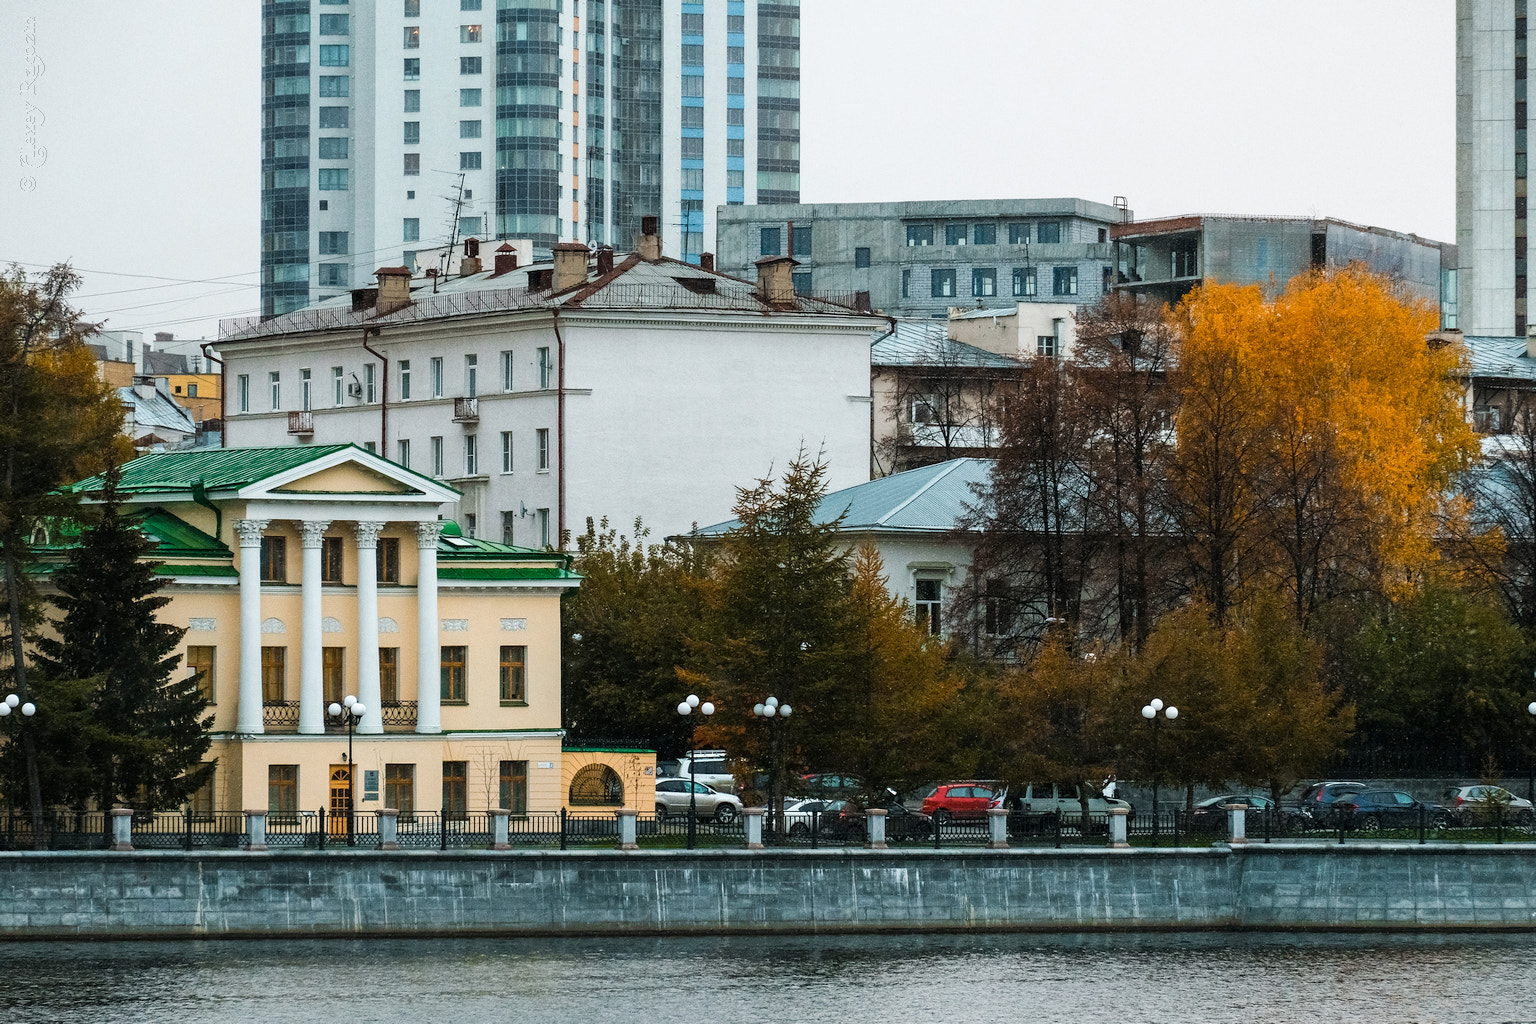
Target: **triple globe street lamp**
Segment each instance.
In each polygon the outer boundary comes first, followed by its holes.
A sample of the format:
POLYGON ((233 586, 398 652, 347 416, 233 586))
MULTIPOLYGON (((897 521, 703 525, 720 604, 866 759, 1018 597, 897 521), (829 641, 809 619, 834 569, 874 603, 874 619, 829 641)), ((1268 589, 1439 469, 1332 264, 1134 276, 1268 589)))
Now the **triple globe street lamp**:
POLYGON ((1154 846, 1159 844, 1159 790, 1158 737, 1161 723, 1165 719, 1170 721, 1177 719, 1179 712, 1175 706, 1165 706, 1161 698, 1154 698, 1141 709, 1142 716, 1151 722, 1152 730, 1151 765, 1152 771, 1152 832, 1154 846))
POLYGON ((366 706, 353 695, 347 695, 341 703, 331 702, 327 709, 329 717, 347 730, 348 744, 347 752, 348 780, 347 833, 348 845, 352 845, 355 837, 355 803, 356 771, 353 750, 353 741, 357 725, 367 710, 366 706))
MULTIPOLYGON (((23 730, 20 735, 25 760, 32 816, 33 837, 34 849, 40 851, 46 848, 43 832, 43 818, 40 782, 38 772, 35 748, 30 730, 23 730)), ((0 720, 9 716, 16 710, 21 715, 20 725, 35 717, 38 708, 33 702, 24 700, 14 691, 0 701, 0 720)))
POLYGON ((784 721, 790 717, 793 711, 790 705, 780 703, 777 697, 769 695, 763 702, 753 705, 753 717, 767 719, 770 728, 769 765, 769 835, 778 836, 782 825, 781 795, 780 791, 783 755, 782 742, 782 728, 784 721))
POLYGON ((696 763, 694 735, 698 719, 692 717, 695 710, 705 717, 713 715, 716 709, 712 702, 702 701, 696 694, 691 694, 676 706, 679 715, 689 719, 690 732, 689 747, 689 808, 687 838, 687 849, 694 849, 696 844, 697 822, 695 769, 696 763))

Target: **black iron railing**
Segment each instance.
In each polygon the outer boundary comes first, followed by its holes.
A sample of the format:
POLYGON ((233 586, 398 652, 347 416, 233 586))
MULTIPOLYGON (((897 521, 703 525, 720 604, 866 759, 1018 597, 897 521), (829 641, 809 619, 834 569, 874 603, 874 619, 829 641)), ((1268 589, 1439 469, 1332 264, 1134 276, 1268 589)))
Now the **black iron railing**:
POLYGON ((298 726, 300 703, 296 701, 263 701, 263 724, 265 729, 280 730, 296 730, 298 726))

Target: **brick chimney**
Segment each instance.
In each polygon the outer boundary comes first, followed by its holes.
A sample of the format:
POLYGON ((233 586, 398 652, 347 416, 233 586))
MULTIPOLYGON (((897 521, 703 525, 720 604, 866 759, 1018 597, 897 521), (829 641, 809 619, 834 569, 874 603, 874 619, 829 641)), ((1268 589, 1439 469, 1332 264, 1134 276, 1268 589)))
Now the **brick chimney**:
POLYGON ((643 216, 642 221, 641 232, 636 241, 635 252, 644 260, 653 262, 661 259, 661 240, 659 234, 659 218, 655 216, 643 216))
POLYGON ((552 248, 553 262, 553 275, 552 290, 557 293, 586 282, 587 278, 588 258, 590 251, 585 245, 577 242, 556 243, 552 248))
POLYGON ((479 256, 479 240, 473 237, 464 239, 463 252, 459 266, 460 276, 465 277, 480 273, 482 269, 482 262, 479 256))
POLYGON ((518 260, 516 250, 509 244, 505 242, 495 250, 493 277, 498 277, 517 269, 518 260))
POLYGON ((713 272, 715 269, 715 258, 713 253, 705 252, 700 255, 700 261, 699 265, 702 270, 713 272))
POLYGON ((154 337, 154 343, 157 347, 169 345, 174 341, 174 335, 170 332, 155 332, 154 337))
POLYGON ((614 267, 614 252, 612 248, 606 245, 598 249, 596 254, 597 272, 600 276, 613 272, 614 267))
POLYGON ((377 315, 387 315, 411 304, 410 292, 411 270, 403 266, 379 268, 376 272, 378 283, 377 315))
POLYGON ((767 256, 757 261, 755 265, 758 273, 757 296, 763 302, 776 305, 793 304, 795 300, 792 272, 794 267, 800 265, 789 256, 767 256))

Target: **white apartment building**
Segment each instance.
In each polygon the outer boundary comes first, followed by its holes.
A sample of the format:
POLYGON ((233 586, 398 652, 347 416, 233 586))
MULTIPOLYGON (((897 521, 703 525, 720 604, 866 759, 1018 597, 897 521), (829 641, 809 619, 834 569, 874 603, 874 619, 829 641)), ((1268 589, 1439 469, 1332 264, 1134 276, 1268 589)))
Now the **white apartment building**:
POLYGON ((559 546, 562 532, 581 533, 588 517, 605 517, 626 533, 640 516, 657 538, 730 517, 737 489, 781 469, 802 447, 827 459, 833 489, 868 480, 871 423, 869 345, 888 321, 827 302, 793 295, 788 258, 764 262, 756 285, 662 256, 653 234, 640 254, 619 259, 572 242, 556 246, 553 260, 517 268, 509 245, 486 272, 466 258, 465 275, 432 283, 395 267, 379 270, 379 286, 275 318, 225 323, 216 351, 225 362, 227 443, 233 447, 356 442, 404 466, 445 481, 463 494, 453 514, 467 534, 526 547, 559 546))
POLYGON ((529 239, 542 251, 563 240, 632 247, 643 216, 659 216, 666 253, 695 263, 713 233, 717 205, 799 201, 799 0, 263 0, 262 314, 278 315, 367 284, 378 265, 414 264, 413 253, 470 238, 529 239))

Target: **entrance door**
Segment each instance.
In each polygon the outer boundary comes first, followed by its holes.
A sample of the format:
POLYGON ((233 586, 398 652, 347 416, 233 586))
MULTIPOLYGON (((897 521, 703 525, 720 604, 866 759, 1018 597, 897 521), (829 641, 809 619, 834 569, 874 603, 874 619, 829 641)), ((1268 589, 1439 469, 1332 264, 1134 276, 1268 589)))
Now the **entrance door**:
POLYGON ((332 764, 330 768, 328 819, 328 833, 333 836, 346 836, 348 831, 348 814, 352 807, 351 774, 351 766, 344 764, 332 764))

